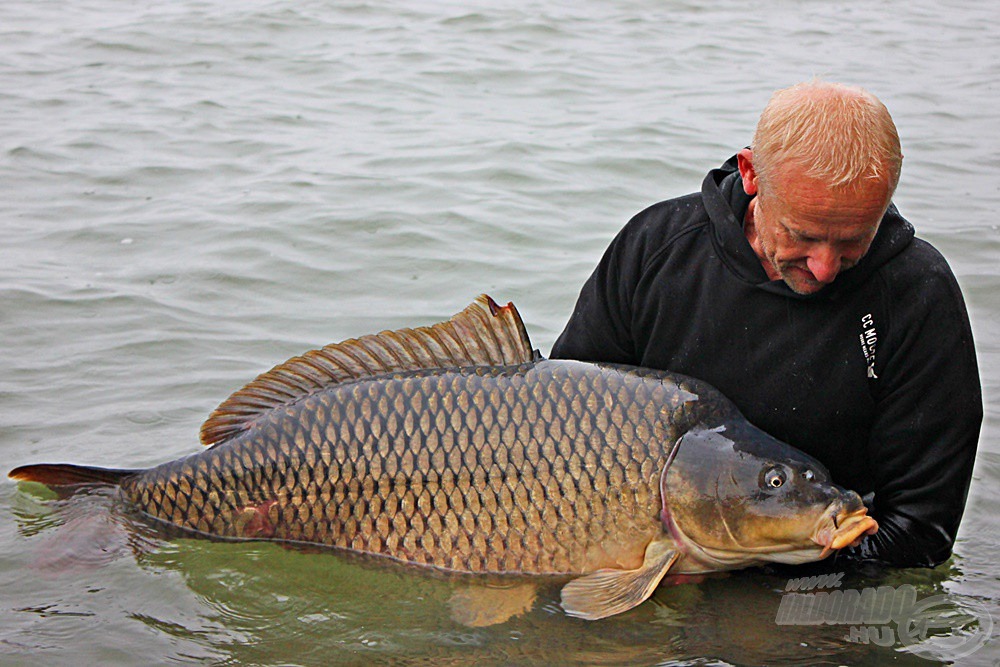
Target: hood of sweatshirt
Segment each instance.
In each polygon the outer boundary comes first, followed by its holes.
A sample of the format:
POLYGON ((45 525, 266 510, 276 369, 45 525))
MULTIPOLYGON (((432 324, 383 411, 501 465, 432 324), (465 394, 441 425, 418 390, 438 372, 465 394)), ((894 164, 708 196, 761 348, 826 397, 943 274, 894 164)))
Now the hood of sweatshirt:
POLYGON ((813 294, 801 295, 791 290, 783 280, 770 280, 744 233, 743 222, 751 197, 745 193, 737 165, 737 160, 734 156, 720 167, 709 172, 702 185, 702 198, 711 221, 713 243, 722 260, 740 279, 755 285, 760 289, 792 298, 807 300, 814 299, 835 300, 840 295, 851 292, 864 282, 885 263, 909 246, 914 237, 914 228, 898 212, 892 203, 887 210, 867 254, 853 267, 840 273, 833 282, 813 294))

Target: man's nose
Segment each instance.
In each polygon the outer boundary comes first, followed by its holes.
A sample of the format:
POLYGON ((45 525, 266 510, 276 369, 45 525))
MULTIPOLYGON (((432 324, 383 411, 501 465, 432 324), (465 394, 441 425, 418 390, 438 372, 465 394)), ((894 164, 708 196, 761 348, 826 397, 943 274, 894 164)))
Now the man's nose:
POLYGON ((839 273, 842 261, 841 256, 833 249, 827 246, 816 249, 807 259, 807 267, 816 281, 825 284, 831 283, 839 273))

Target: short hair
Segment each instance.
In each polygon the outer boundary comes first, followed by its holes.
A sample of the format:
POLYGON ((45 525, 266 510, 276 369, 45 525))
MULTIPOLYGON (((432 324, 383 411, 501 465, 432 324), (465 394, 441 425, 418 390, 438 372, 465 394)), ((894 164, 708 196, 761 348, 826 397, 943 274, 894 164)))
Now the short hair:
POLYGON ((865 178, 878 179, 888 176, 890 196, 898 183, 902 161, 899 137, 894 123, 885 105, 873 95, 861 88, 814 79, 775 92, 760 117, 753 140, 754 167, 760 179, 766 184, 772 167, 787 161, 795 161, 804 166, 806 175, 824 180, 832 187, 846 186, 865 178))

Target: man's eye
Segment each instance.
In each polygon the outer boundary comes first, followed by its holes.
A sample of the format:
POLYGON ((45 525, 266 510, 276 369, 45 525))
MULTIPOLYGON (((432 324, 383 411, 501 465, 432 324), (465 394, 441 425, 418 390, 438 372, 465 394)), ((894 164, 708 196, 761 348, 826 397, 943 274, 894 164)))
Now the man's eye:
POLYGON ((803 243, 813 243, 819 240, 817 239, 790 228, 786 224, 785 230, 794 242, 803 243))

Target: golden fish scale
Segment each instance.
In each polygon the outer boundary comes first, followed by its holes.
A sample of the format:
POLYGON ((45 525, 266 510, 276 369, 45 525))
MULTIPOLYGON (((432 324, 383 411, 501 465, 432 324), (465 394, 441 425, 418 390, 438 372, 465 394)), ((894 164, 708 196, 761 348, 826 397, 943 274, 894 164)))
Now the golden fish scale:
POLYGON ((659 477, 672 441, 718 406, 707 400, 702 389, 662 372, 543 360, 517 367, 478 367, 373 378, 329 388, 272 411, 241 436, 189 457, 154 468, 125 484, 126 492, 146 513, 182 528, 228 538, 270 539, 322 544, 455 571, 505 573, 576 573, 616 564, 614 558, 640 559, 646 542, 659 531, 659 477))

